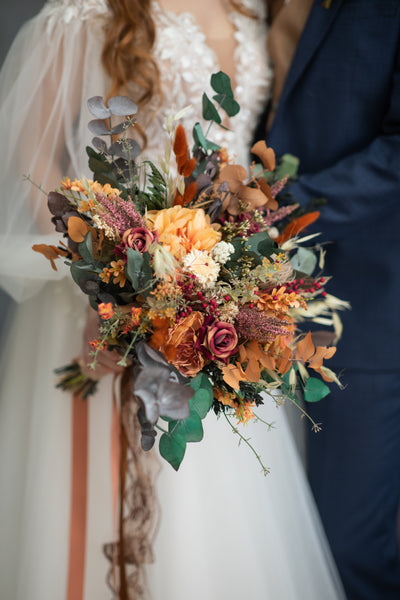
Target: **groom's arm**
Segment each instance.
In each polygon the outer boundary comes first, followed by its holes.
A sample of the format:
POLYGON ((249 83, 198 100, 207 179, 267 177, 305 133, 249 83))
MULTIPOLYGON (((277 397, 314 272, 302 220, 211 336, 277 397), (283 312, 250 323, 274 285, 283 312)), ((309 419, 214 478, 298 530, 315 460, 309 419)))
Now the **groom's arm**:
POLYGON ((347 156, 327 169, 311 174, 304 173, 289 189, 297 201, 304 205, 312 198, 326 198, 328 202, 321 210, 321 216, 317 223, 318 230, 323 232, 323 237, 332 241, 348 235, 353 229, 390 215, 393 211, 400 211, 400 51, 394 71, 392 90, 388 109, 382 124, 382 133, 361 151, 347 156))

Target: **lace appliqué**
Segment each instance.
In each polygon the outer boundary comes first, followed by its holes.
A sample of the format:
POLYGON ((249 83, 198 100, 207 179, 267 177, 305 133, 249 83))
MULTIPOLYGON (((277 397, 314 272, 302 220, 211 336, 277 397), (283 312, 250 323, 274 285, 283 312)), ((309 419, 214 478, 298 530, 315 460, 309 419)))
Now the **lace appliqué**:
MULTIPOLYGON (((186 12, 178 14, 161 9, 156 1, 152 1, 157 27, 157 39, 154 53, 159 63, 165 104, 164 109, 178 110, 187 105, 191 105, 191 110, 186 116, 183 123, 189 133, 196 119, 201 121, 202 107, 202 95, 204 91, 212 95, 209 85, 210 75, 220 70, 215 52, 207 45, 206 37, 198 25, 193 14, 186 12)), ((264 4, 263 0, 246 0, 246 6, 258 15, 259 19, 252 19, 233 11, 229 16, 235 28, 235 37, 237 44, 235 54, 235 96, 241 107, 241 111, 232 121, 233 131, 225 131, 216 127, 212 131, 211 138, 217 143, 228 148, 234 158, 244 165, 248 163, 248 153, 258 119, 262 112, 270 92, 272 76, 266 48, 266 39, 267 33, 264 4)), ((154 153, 153 159, 157 157, 156 150, 152 145, 152 131, 159 132, 166 113, 161 110, 149 126, 148 133, 149 146, 146 150, 147 155, 154 153)))
POLYGON ((98 17, 104 17, 109 11, 107 0, 48 0, 42 10, 42 14, 48 17, 47 30, 51 30, 56 23, 61 22, 68 24, 76 20, 81 21, 89 19, 94 19, 98 17))

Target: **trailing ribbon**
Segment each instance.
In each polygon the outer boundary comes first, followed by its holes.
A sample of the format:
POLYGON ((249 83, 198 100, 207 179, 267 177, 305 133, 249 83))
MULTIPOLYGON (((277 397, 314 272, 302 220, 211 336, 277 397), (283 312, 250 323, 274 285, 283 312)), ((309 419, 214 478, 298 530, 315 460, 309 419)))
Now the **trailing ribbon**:
POLYGON ((87 499, 88 448, 88 424, 89 410, 88 401, 83 399, 80 395, 74 394, 72 401, 72 449, 71 482, 70 524, 69 541, 69 557, 67 587, 67 600, 82 600, 84 588, 86 541, 87 499))

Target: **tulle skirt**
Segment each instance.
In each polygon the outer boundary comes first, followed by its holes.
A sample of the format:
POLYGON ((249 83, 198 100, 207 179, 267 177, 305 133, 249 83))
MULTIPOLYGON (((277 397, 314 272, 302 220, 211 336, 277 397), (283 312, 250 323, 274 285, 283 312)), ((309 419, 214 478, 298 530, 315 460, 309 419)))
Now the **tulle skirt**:
MULTIPOLYGON (((148 568, 148 582, 153 600, 219 600, 223 598, 261 600, 266 598, 288 600, 335 600, 344 597, 295 446, 282 407, 277 408, 273 400, 267 399, 258 412, 264 420, 275 423, 271 431, 261 423, 250 424, 241 430, 261 456, 271 474, 264 476, 254 455, 231 430, 223 416, 219 420, 210 412, 204 423, 205 436, 201 443, 188 445, 187 453, 177 474, 167 463, 162 463, 157 486, 161 517, 154 546, 156 562, 148 568)), ((85 313, 82 300, 68 280, 47 284, 41 293, 16 308, 15 317, 2 353, 0 420, 0 516, 1 524, 0 565, 0 592, 8 600, 64 600, 67 580, 71 452, 71 401, 68 394, 55 389, 53 369, 66 363, 79 353, 80 337, 76 333, 80 326, 73 315, 85 313)), ((88 508, 88 522, 84 600, 109 600, 111 594, 105 582, 109 566, 102 552, 102 545, 113 538, 110 461, 111 397, 111 378, 102 381, 98 394, 90 400, 88 508)))

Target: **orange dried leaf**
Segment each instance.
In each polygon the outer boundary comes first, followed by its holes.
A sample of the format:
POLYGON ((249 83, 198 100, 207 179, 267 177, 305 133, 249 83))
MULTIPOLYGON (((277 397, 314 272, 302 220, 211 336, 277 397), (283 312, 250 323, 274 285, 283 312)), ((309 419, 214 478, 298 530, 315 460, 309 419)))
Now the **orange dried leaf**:
POLYGON ((288 371, 292 364, 292 353, 291 349, 287 346, 288 347, 285 347, 282 353, 277 359, 276 363, 276 367, 281 374, 282 375, 283 375, 288 371))
POLYGON ((269 171, 274 171, 276 164, 276 160, 275 153, 273 149, 268 147, 267 146, 264 140, 260 140, 254 144, 251 150, 252 153, 259 157, 265 169, 269 171))
POLYGON ((240 364, 236 362, 236 365, 230 364, 227 365, 222 368, 223 378, 226 383, 231 387, 236 390, 238 390, 240 386, 239 385, 240 381, 245 381, 246 377, 240 364))
POLYGON ((90 228, 86 222, 82 219, 78 217, 73 216, 68 219, 68 235, 73 242, 79 243, 84 241, 86 235, 90 228))
POLYGON ((320 215, 320 211, 316 211, 305 214, 288 224, 283 232, 276 240, 279 245, 283 243, 291 238, 295 236, 308 226, 314 222, 318 219, 320 215))
POLYGON ((245 168, 239 165, 235 165, 227 164, 221 170, 219 178, 219 183, 226 181, 231 192, 233 193, 237 193, 243 184, 242 182, 247 178, 247 172, 245 168))
POLYGON ((296 344, 296 360, 300 360, 304 362, 308 361, 314 354, 315 350, 314 344, 313 344, 310 331, 306 336, 296 344))
POLYGON ((323 364, 323 360, 331 358, 336 352, 336 347, 334 346, 329 347, 317 346, 315 353, 309 360, 309 366, 316 370, 320 368, 323 364))
POLYGON ((257 180, 257 183, 264 194, 267 198, 268 200, 266 203, 266 208, 270 209, 271 210, 277 210, 278 206, 278 202, 273 198, 271 189, 269 185, 263 177, 259 177, 257 180))
POLYGON ((60 249, 53 245, 39 244, 31 246, 33 247, 31 248, 36 252, 43 254, 50 262, 53 270, 57 271, 57 267, 54 261, 58 258, 67 256, 68 252, 60 249))

